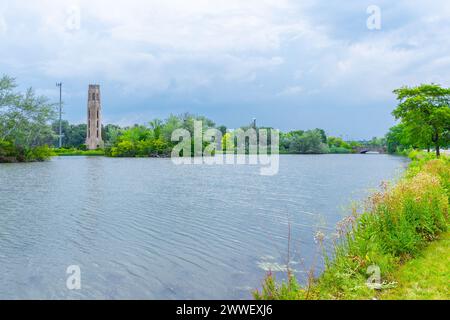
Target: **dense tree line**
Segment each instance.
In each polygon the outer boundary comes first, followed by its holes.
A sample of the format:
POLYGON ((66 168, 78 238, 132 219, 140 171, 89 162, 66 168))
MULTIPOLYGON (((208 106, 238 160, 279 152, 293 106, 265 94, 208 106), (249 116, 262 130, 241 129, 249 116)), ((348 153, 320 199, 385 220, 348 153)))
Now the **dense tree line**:
MULTIPOLYGON (((154 120, 145 125, 137 125, 123 128, 116 125, 109 124, 103 127, 102 134, 105 145, 105 154, 114 157, 165 157, 170 156, 173 147, 178 143, 171 140, 172 133, 177 129, 186 129, 193 137, 194 133, 194 121, 203 121, 203 132, 214 127, 221 133, 223 137, 217 149, 225 151, 232 145, 231 149, 237 152, 237 142, 233 131, 229 131, 223 126, 215 127, 214 122, 204 117, 187 114, 177 116, 172 115, 166 120, 154 120)), ((315 154, 338 153, 353 153, 356 147, 361 146, 361 142, 346 142, 342 138, 327 136, 323 130, 317 129, 304 131, 300 130, 280 134, 280 153, 287 154, 315 154)), ((85 142, 86 138, 86 124, 71 124, 67 121, 62 121, 63 149, 57 153, 64 154, 66 149, 76 155, 76 150, 86 150, 85 142)), ((59 121, 54 121, 51 126, 53 131, 48 140, 48 144, 54 148, 58 148, 59 121)), ((241 128, 244 132, 252 128, 245 126, 241 128)), ((248 152, 248 141, 246 141, 246 149, 248 152)), ((203 142, 204 148, 209 142, 203 142)), ((256 128, 257 135, 261 128, 256 128)))
MULTIPOLYGON (((67 121, 63 120, 61 124, 62 137, 62 147, 68 149, 73 149, 85 150, 86 148, 87 124, 71 124, 67 121)), ((102 127, 102 139, 110 145, 115 143, 119 135, 125 130, 119 126, 111 124, 102 127)), ((58 137, 59 133, 59 121, 55 121, 52 123, 52 127, 54 134, 54 139, 52 142, 52 144, 55 148, 59 146, 59 141, 58 137)))
MULTIPOLYGON (((374 138, 369 141, 346 141, 339 137, 328 136, 323 129, 297 130, 279 134, 280 153, 293 154, 351 153, 363 148, 375 148, 382 149, 386 147, 389 152, 397 152, 411 148, 435 149, 438 155, 441 148, 450 145, 450 116, 449 105, 450 90, 436 85, 423 85, 418 87, 410 88, 405 87, 394 91, 397 95, 399 104, 392 114, 401 122, 391 129, 385 138, 374 138)), ((59 123, 55 117, 55 105, 48 102, 47 98, 37 96, 31 88, 22 93, 17 91, 17 86, 14 79, 4 76, 0 81, 0 162, 11 161, 31 161, 47 159, 53 152, 48 146, 58 148, 59 123)), ((177 129, 184 129, 193 137, 195 121, 201 121, 203 132, 215 128, 223 138, 218 142, 218 150, 237 150, 235 131, 229 130, 224 126, 217 126, 211 119, 187 113, 180 115, 171 115, 165 120, 156 119, 145 124, 122 128, 114 124, 103 125, 102 136, 105 146, 105 155, 117 157, 157 157, 170 156, 173 147, 179 142, 172 141, 172 133, 177 129)), ((86 124, 71 124, 67 121, 62 121, 63 148, 74 150, 85 150, 86 124)), ((243 130, 255 130, 257 134, 263 129, 274 130, 270 128, 257 128, 254 123, 239 128, 243 130)), ((204 146, 210 144, 204 141, 204 146)))
MULTIPOLYGON (((62 146, 65 148, 78 148, 83 149, 86 140, 87 124, 69 124, 69 121, 63 120, 61 124, 62 134, 63 137, 62 142, 62 146)), ((59 142, 57 135, 59 135, 59 121, 54 121, 52 124, 52 128, 55 134, 55 139, 52 144, 56 147, 58 146, 59 142)))
MULTIPOLYGON (((106 141, 107 148, 106 149, 108 155, 115 156, 168 156, 176 142, 171 141, 172 132, 177 129, 186 129, 194 137, 194 121, 202 121, 203 125, 203 132, 214 127, 222 133, 222 138, 221 142, 218 146, 217 150, 226 151, 233 150, 237 152, 238 147, 235 135, 235 131, 230 131, 224 126, 215 127, 214 122, 206 118, 188 114, 179 116, 172 115, 165 121, 157 120, 153 121, 147 125, 139 125, 121 130, 119 129, 114 141, 106 141)), ((331 137, 327 137, 323 129, 316 129, 305 131, 294 131, 286 133, 280 133, 280 152, 288 154, 314 154, 337 153, 350 153, 354 152, 354 147, 361 145, 356 142, 345 142, 341 138, 331 137)), ((245 126, 241 128, 245 133, 253 127, 245 126)), ((258 136, 260 128, 253 128, 258 136)), ((248 153, 248 141, 246 141, 246 149, 248 153)), ((270 128, 262 128, 265 129, 274 130, 270 128)), ((207 145, 208 141, 203 143, 207 145)))
MULTIPOLYGON (((198 116, 187 113, 178 116, 174 115, 170 115, 166 120, 155 119, 145 125, 136 125, 132 127, 121 129, 117 127, 112 130, 106 130, 107 134, 106 139, 106 154, 114 157, 159 157, 170 156, 173 147, 179 142, 172 141, 172 135, 175 130, 180 129, 184 129, 188 131, 193 138, 194 134, 194 125, 195 121, 201 122, 203 132, 209 129, 215 128, 215 123, 211 120, 202 116, 198 116)), ((218 130, 227 130, 223 127, 217 127, 218 130)))
MULTIPOLYGON (((176 142, 172 142, 172 133, 177 129, 186 129, 194 137, 194 122, 199 120, 202 124, 203 133, 210 129, 216 129, 223 135, 218 150, 226 151, 228 145, 233 144, 232 149, 237 150, 237 142, 233 131, 228 130, 225 126, 216 126, 213 121, 205 117, 187 113, 180 115, 172 115, 164 120, 156 119, 144 125, 138 125, 122 128, 118 126, 109 124, 103 127, 102 133, 105 144, 105 151, 108 156, 121 157, 169 156, 176 142)), ((346 142, 341 138, 327 136, 324 130, 319 129, 305 131, 299 130, 286 133, 280 133, 280 153, 294 154, 351 153, 359 143, 351 142, 346 142)), ((86 137, 86 124, 73 125, 63 120, 62 128, 64 148, 74 148, 83 150, 86 137)), ((255 128, 250 125, 239 128, 245 132, 254 128, 257 135, 261 129, 274 130, 270 128, 255 128)), ((59 122, 53 122, 54 133, 59 131, 59 122)), ((54 147, 59 143, 55 138, 54 147)))

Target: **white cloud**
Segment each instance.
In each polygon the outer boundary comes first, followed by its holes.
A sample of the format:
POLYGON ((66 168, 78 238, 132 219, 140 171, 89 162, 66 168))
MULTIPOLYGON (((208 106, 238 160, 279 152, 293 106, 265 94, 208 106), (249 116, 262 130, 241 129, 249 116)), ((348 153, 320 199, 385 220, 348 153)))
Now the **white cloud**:
POLYGON ((5 35, 7 31, 7 24, 4 18, 0 15, 0 36, 5 35))
POLYGON ((291 86, 286 88, 278 94, 281 96, 293 96, 298 95, 304 92, 304 88, 300 86, 291 86))
POLYGON ((393 97, 391 91, 400 85, 434 81, 449 86, 450 61, 447 54, 450 50, 450 2, 442 0, 431 1, 379 0, 383 21, 382 30, 369 32, 366 27, 367 7, 358 0, 345 2, 320 0, 166 0, 129 0, 125 1, 87 0, 58 1, 54 0, 2 0, 0 6, 0 69, 15 76, 50 79, 52 87, 55 79, 69 79, 84 86, 88 82, 108 82, 117 89, 116 94, 125 96, 132 92, 148 96, 166 93, 201 101, 207 94, 220 105, 224 96, 246 97, 247 101, 292 101, 297 105, 328 104, 324 99, 344 105, 376 104, 385 106, 393 97), (71 28, 77 20, 75 8, 79 8, 79 27, 71 28))
POLYGON ((236 0, 218 1, 199 0, 190 2, 175 0, 165 2, 157 1, 131 0, 126 2, 114 2, 102 0, 92 1, 83 0, 66 2, 45 0, 31 2, 22 0, 16 1, 9 0, 7 14, 18 22, 9 39, 10 53, 0 53, 0 58, 7 59, 14 55, 13 50, 28 42, 31 50, 39 50, 40 54, 26 62, 49 77, 99 77, 120 82, 125 89, 138 85, 151 91, 164 91, 174 81, 181 87, 189 88, 207 85, 213 79, 222 79, 226 81, 251 81, 257 72, 270 70, 282 64, 283 59, 277 55, 284 38, 298 33, 307 32, 308 27, 292 19, 284 20, 280 13, 294 8, 288 0, 253 0, 244 2, 236 0), (66 28, 73 25, 73 21, 80 21, 79 28, 66 28), (195 70, 186 68, 186 64, 199 66, 195 70), (78 14, 77 6, 81 17, 73 17, 74 13, 78 14))

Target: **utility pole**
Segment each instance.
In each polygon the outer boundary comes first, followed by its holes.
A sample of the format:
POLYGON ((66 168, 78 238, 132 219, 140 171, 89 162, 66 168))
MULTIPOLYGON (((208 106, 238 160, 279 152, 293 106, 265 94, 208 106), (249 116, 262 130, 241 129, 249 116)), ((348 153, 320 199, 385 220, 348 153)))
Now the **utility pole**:
POLYGON ((256 131, 257 126, 256 121, 258 120, 255 118, 253 118, 253 127, 256 131))
POLYGON ((62 83, 60 82, 61 83, 57 83, 56 86, 59 87, 60 94, 59 109, 59 148, 62 148, 62 83))

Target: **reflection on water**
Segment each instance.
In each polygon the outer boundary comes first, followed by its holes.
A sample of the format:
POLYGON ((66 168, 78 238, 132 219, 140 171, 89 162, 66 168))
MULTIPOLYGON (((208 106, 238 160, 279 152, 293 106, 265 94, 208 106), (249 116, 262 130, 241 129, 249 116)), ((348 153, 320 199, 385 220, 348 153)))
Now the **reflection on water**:
POLYGON ((36 298, 63 299, 68 298, 123 299, 231 299, 250 298, 250 290, 260 286, 266 270, 283 272, 286 268, 289 224, 292 228, 291 265, 300 278, 316 250, 313 235, 319 229, 332 232, 335 225, 348 210, 351 199, 359 199, 366 195, 369 188, 376 188, 381 180, 395 178, 407 164, 403 158, 380 155, 323 155, 319 156, 281 156, 279 175, 271 177, 261 176, 257 166, 175 166, 169 159, 121 159, 76 157, 58 158, 46 163, 0 164, 0 298, 36 298), (69 291, 66 287, 66 268, 71 265, 80 265, 82 274, 82 291, 69 291))

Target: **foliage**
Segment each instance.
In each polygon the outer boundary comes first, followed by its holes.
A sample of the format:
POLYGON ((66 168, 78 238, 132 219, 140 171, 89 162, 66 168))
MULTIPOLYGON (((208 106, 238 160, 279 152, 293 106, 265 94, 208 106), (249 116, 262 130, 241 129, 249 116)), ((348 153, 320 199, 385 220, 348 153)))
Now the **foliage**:
POLYGON ((349 149, 351 149, 351 147, 349 143, 345 142, 342 138, 336 137, 328 137, 328 144, 330 148, 333 147, 349 149))
POLYGON ((392 112, 396 119, 400 119, 403 126, 404 136, 408 138, 413 146, 419 148, 430 148, 432 145, 436 151, 436 155, 439 156, 441 147, 450 145, 450 88, 444 88, 435 84, 424 84, 416 87, 403 87, 394 91, 399 102, 397 108, 392 112))
POLYGON ((280 139, 280 152, 284 153, 299 154, 320 154, 329 153, 329 149, 327 143, 327 138, 323 130, 319 129, 313 129, 315 130, 301 131, 292 131, 285 134, 281 134, 280 139))
MULTIPOLYGON (((136 125, 132 127, 125 128, 115 125, 109 124, 103 127, 102 136, 105 143, 105 154, 114 157, 162 157, 169 156, 175 143, 171 142, 172 134, 176 129, 186 129, 193 137, 194 129, 194 121, 203 121, 203 132, 215 126, 214 122, 204 117, 187 114, 177 116, 171 115, 164 121, 157 119, 153 120, 146 125, 136 125)), ((280 153, 294 154, 354 153, 354 149, 362 145, 358 142, 345 141, 341 138, 328 137, 322 129, 316 129, 305 131, 299 130, 280 134, 280 153)), ((86 124, 74 125, 62 120, 63 148, 68 149, 86 150, 85 142, 86 136, 86 124)), ((222 151, 231 150, 236 151, 236 138, 233 132, 227 131, 226 127, 220 126, 216 128, 222 135, 222 151)), ((59 121, 55 121, 52 125, 54 133, 53 146, 58 147, 59 121)), ((268 147, 271 143, 270 138, 270 128, 256 128, 257 133, 262 129, 267 129, 269 138, 268 147)), ((241 127, 244 131, 253 127, 241 127)), ((204 147, 209 143, 204 142, 204 147)))
MULTIPOLYGON (((62 142, 62 147, 67 148, 82 148, 85 143, 86 139, 87 125, 85 124, 69 124, 69 122, 64 119, 61 123, 61 129, 63 137, 62 142)), ((54 121, 52 124, 52 128, 55 134, 55 135, 59 135, 59 121, 54 121)), ((59 138, 55 137, 53 144, 55 147, 59 145, 59 138)))
MULTIPOLYGON (((69 149, 76 148, 74 149, 85 150, 87 146, 85 145, 87 133, 87 124, 70 124, 68 121, 64 120, 61 123, 63 139, 62 140, 62 147, 69 149)), ((121 135, 123 130, 120 126, 112 124, 108 124, 102 127, 102 138, 106 146, 110 146, 114 145, 117 141, 118 137, 121 135)), ((53 142, 53 146, 58 147, 59 143, 59 121, 54 121, 52 124, 52 128, 55 135, 55 138, 53 142)))
POLYGON ((102 128, 102 138, 106 146, 112 146, 117 143, 118 140, 123 130, 120 126, 112 124, 108 124, 102 128))
POLYGON ((385 138, 383 138, 373 137, 371 140, 366 143, 366 147, 367 146, 375 148, 383 148, 386 144, 385 138))
POLYGON ((257 300, 302 300, 306 297, 306 293, 303 289, 302 291, 296 279, 292 274, 288 273, 288 281, 277 284, 275 276, 271 273, 269 273, 263 284, 262 290, 261 292, 257 291, 254 292, 254 298, 257 300))
MULTIPOLYGON (((193 138, 194 132, 194 121, 202 121, 203 125, 203 133, 207 130, 215 127, 214 122, 204 117, 187 114, 183 114, 178 116, 171 115, 164 121, 157 119, 153 120, 147 125, 135 125, 134 127, 122 129, 120 127, 110 128, 111 133, 107 139, 107 143, 106 154, 114 157, 140 157, 153 156, 157 157, 170 155, 172 149, 175 144, 171 141, 172 133, 177 129, 184 129, 188 131, 193 138)), ((362 146, 362 143, 354 141, 345 141, 341 138, 327 136, 324 130, 319 129, 305 131, 299 130, 286 133, 280 133, 280 153, 291 154, 315 154, 338 153, 353 153, 355 149, 362 146)), ((235 131, 227 131, 227 127, 221 126, 216 128, 222 135, 221 144, 221 151, 237 152, 237 140, 235 131)), ((369 146, 376 145, 384 146, 384 139, 374 139, 364 144, 369 146)), ((271 143, 270 138, 270 131, 273 128, 254 128, 258 136, 261 129, 267 129, 269 138, 268 147, 271 143)), ((245 132, 254 127, 250 126, 240 127, 245 132)), ((250 149, 246 140, 246 150, 250 149)), ((203 148, 209 143, 204 142, 203 148)))
POLYGON ((17 86, 15 80, 9 77, 5 76, 0 79, 0 146, 1 162, 5 161, 9 162, 40 161, 47 159, 51 154, 51 149, 45 146, 51 144, 55 137, 53 132, 49 123, 55 117, 54 105, 50 104, 45 97, 36 96, 35 92, 30 88, 25 93, 15 92, 17 86))
POLYGON ((329 147, 329 153, 334 154, 346 154, 353 153, 353 151, 354 150, 343 147, 339 147, 331 146, 333 147, 329 147))
MULTIPOLYGON (((445 157, 434 159, 428 154, 415 154, 415 159, 402 180, 394 188, 384 184, 382 191, 373 194, 365 204, 363 213, 355 213, 338 224, 333 255, 324 259, 327 261, 324 272, 315 282, 308 297, 314 299, 370 299, 378 294, 366 285, 368 268, 373 265, 379 266, 381 273, 381 288, 388 288, 396 281, 395 274, 401 264, 418 255, 429 242, 438 238, 448 227, 448 217, 450 189, 450 160, 445 157)), ((262 293, 256 292, 255 297, 259 299, 290 299, 294 297, 301 299, 306 297, 304 288, 297 288, 289 284, 280 286, 273 285, 273 279, 270 275, 263 286, 272 290, 263 289, 262 293)))
POLYGON ((360 146, 360 144, 356 142, 347 142, 342 139, 343 138, 329 136, 327 141, 330 152, 331 153, 341 154, 352 153, 354 149, 360 146))
MULTIPOLYGON (((16 149, 11 141, 4 141, 0 140, 0 163, 11 162, 15 162, 19 161, 20 156, 17 149, 16 149)), ((26 160, 24 159, 24 157, 22 161, 26 160)))
POLYGON ((387 152, 391 153, 399 153, 412 147, 412 138, 408 129, 405 125, 401 123, 389 129, 389 131, 386 135, 387 152))
POLYGON ((202 116, 197 116, 185 113, 179 116, 171 115, 164 121, 157 119, 153 120, 147 125, 136 125, 133 127, 122 130, 119 134, 117 131, 113 139, 110 140, 111 144, 105 151, 107 155, 114 157, 164 157, 170 155, 173 147, 176 143, 172 141, 172 133, 178 129, 186 129, 193 137, 194 131, 194 121, 202 121, 204 133, 207 129, 215 127, 214 122, 202 116))
POLYGON ((44 161, 49 159, 50 157, 54 155, 54 154, 51 148, 47 145, 42 145, 44 146, 37 146, 28 150, 26 154, 26 159, 25 157, 26 162, 40 161, 44 161))

